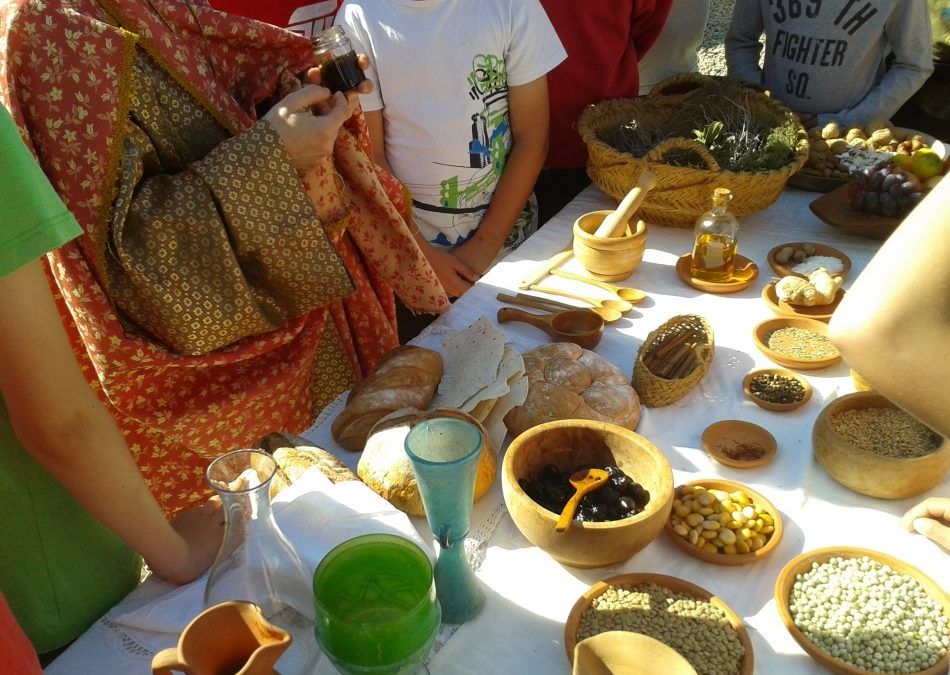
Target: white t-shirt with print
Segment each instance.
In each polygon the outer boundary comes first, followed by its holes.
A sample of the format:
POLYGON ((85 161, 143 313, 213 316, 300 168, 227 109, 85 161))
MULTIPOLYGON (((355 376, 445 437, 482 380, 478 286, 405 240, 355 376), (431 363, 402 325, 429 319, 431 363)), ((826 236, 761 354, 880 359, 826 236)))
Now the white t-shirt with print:
MULTIPOLYGON (((416 224, 431 243, 448 247, 459 245, 471 236, 488 207, 512 143, 507 87, 526 84, 546 74, 567 56, 538 0, 345 0, 335 22, 343 27, 357 51, 368 54, 373 64, 366 74, 375 84, 373 93, 360 96, 364 111, 383 110, 386 155, 393 172, 412 191, 416 224)), ((530 205, 516 225, 505 247, 511 249, 536 228, 536 206, 530 205)))

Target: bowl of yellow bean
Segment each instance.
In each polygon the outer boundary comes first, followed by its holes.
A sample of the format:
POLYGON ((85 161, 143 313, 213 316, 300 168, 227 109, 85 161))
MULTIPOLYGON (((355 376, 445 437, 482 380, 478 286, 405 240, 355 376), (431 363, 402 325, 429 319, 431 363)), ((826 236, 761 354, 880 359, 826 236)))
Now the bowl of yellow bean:
POLYGON ((780 512, 766 497, 748 487, 732 481, 710 478, 685 483, 675 489, 673 507, 665 528, 676 546, 703 561, 723 565, 739 565, 753 563, 767 556, 776 549, 783 535, 783 525, 780 512))

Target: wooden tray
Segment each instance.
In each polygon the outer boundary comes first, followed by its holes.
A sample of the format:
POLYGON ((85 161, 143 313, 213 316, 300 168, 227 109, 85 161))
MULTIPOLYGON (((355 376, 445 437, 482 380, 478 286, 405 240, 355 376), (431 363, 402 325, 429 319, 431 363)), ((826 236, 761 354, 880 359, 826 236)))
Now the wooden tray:
POLYGON ((849 192, 850 185, 843 185, 817 199, 810 203, 809 207, 814 214, 825 223, 850 234, 880 240, 887 239, 890 235, 901 223, 902 219, 888 218, 873 214, 860 212, 853 210, 850 203, 849 192))
POLYGON ((740 280, 732 280, 725 282, 709 282, 694 278, 691 274, 691 253, 685 253, 677 260, 676 267, 677 274, 681 281, 687 285, 707 293, 718 294, 729 294, 738 292, 750 286, 758 276, 758 266, 750 259, 740 255, 735 255, 735 270, 749 270, 751 275, 740 280))
POLYGON ((765 465, 773 459, 777 451, 777 443, 773 435, 761 426, 749 422, 738 420, 721 420, 706 427, 701 437, 701 442, 705 451, 722 464, 734 468, 748 469, 765 465), (752 460, 739 460, 729 457, 720 447, 721 443, 737 440, 758 442, 764 448, 765 452, 762 457, 752 460))
POLYGON ((807 306, 790 304, 779 300, 775 288, 778 281, 772 281, 763 288, 762 298, 771 311, 779 316, 804 317, 827 322, 845 295, 845 290, 839 288, 833 301, 829 305, 807 306))
POLYGON ((807 278, 807 275, 792 271, 791 267, 795 265, 782 265, 776 261, 776 256, 784 247, 801 248, 807 245, 814 247, 816 256, 822 256, 835 257, 842 261, 843 267, 841 271, 830 276, 836 277, 844 277, 850 272, 852 265, 850 258, 844 253, 837 249, 823 244, 810 242, 791 242, 778 245, 769 251, 767 259, 770 266, 779 276, 795 276, 807 278))
POLYGON ((827 193, 848 182, 847 178, 836 178, 813 175, 804 173, 801 170, 789 178, 787 185, 808 191, 814 192, 827 193))
MULTIPOLYGON (((697 548, 672 530, 671 518, 667 519, 665 529, 677 547, 697 558, 709 563, 727 566, 734 566, 748 564, 756 562, 771 554, 777 547, 783 537, 783 524, 780 512, 769 500, 759 493, 740 483, 721 479, 710 478, 693 481, 682 484, 689 487, 699 485, 708 489, 714 489, 732 492, 739 490, 746 492, 755 504, 759 505, 772 516, 774 523, 774 531, 764 546, 756 551, 752 551, 748 553, 731 555, 707 552, 697 548)), ((674 491, 674 495, 678 495, 679 485, 674 491)))
POLYGON ((741 619, 723 600, 700 587, 680 578, 665 575, 649 573, 632 573, 611 577, 593 584, 575 603, 565 623, 564 642, 569 662, 573 663, 574 648, 577 642, 577 634, 582 616, 592 604, 593 600, 605 592, 609 586, 636 587, 651 583, 666 588, 675 593, 686 594, 711 603, 722 610, 736 633, 745 653, 740 663, 739 675, 754 675, 754 653, 752 644, 747 631, 741 619))
MULTIPOLYGON (((821 564, 834 557, 852 558, 866 556, 880 563, 887 564, 899 573, 915 578, 921 585, 929 596, 942 604, 944 615, 950 618, 950 598, 935 582, 911 565, 897 558, 872 550, 854 547, 841 546, 825 548, 803 553, 792 559, 783 569, 777 578, 774 590, 775 603, 781 618, 787 629, 799 644, 813 659, 832 672, 841 675, 873 675, 868 671, 851 665, 830 655, 812 642, 794 623, 788 605, 789 594, 798 574, 804 573, 810 569, 813 562, 821 564)), ((928 669, 919 672, 915 675, 941 675, 947 672, 950 661, 949 653, 928 669)))
POLYGON ((759 369, 752 371, 745 376, 742 384, 744 393, 757 405, 762 408, 767 410, 779 412, 786 412, 794 410, 806 404, 810 399, 813 391, 811 386, 806 378, 792 371, 783 369, 771 368, 773 369, 759 369), (752 380, 756 377, 763 374, 773 374, 782 375, 795 378, 803 385, 804 393, 802 400, 792 403, 783 404, 766 401, 756 396, 751 392, 750 385, 752 380))
POLYGON ((797 317, 778 317, 761 322, 754 327, 753 334, 753 340, 757 348, 771 360, 779 365, 800 370, 816 370, 832 366, 839 362, 841 358, 840 352, 831 358, 806 360, 785 356, 769 348, 767 339, 771 332, 786 327, 792 327, 808 329, 824 335, 828 333, 828 324, 824 322, 813 319, 797 317))

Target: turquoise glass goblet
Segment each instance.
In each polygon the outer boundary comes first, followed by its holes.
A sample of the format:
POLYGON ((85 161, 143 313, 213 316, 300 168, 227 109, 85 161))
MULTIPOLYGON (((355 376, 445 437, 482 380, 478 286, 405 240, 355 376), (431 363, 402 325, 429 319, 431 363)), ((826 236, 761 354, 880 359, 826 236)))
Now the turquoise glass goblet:
POLYGON ((315 635, 320 647, 339 671, 346 674, 401 675, 418 672, 431 648, 440 624, 441 614, 436 598, 432 567, 428 555, 408 539, 388 534, 371 534, 357 537, 338 546, 325 556, 314 573, 315 635))
POLYGON ((421 495, 429 524, 440 546, 435 572, 436 589, 444 620, 449 623, 463 623, 475 617, 484 605, 484 593, 464 554, 464 540, 469 530, 477 468, 482 445, 481 432, 476 426, 465 420, 454 418, 434 418, 420 423, 413 427, 406 438, 405 445, 421 495))

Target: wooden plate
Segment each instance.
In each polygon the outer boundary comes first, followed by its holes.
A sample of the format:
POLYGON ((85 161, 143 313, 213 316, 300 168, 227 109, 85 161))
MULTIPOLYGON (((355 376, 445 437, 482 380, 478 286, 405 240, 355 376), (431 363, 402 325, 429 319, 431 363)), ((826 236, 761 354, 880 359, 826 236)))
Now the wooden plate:
MULTIPOLYGON (((776 581, 774 592, 775 603, 781 618, 787 629, 799 644, 813 659, 832 672, 842 675, 873 675, 868 671, 851 665, 830 655, 815 644, 794 624, 788 605, 789 594, 798 574, 808 571, 813 563, 823 563, 834 557, 852 558, 866 556, 880 563, 887 564, 899 573, 912 577, 918 581, 930 597, 942 603, 944 615, 950 618, 950 598, 935 582, 911 565, 897 558, 876 551, 860 548, 843 546, 825 548, 803 553, 792 559, 781 571, 776 581)), ((950 661, 950 653, 927 669, 919 672, 915 675, 940 675, 947 672, 950 661)))
POLYGON ((764 287, 761 296, 765 303, 774 314, 781 316, 804 317, 827 322, 845 295, 845 290, 839 288, 832 303, 827 305, 811 306, 796 305, 779 300, 775 288, 778 281, 772 281, 764 287))
POLYGON ((758 268, 755 262, 741 255, 735 255, 735 269, 737 273, 744 272, 750 276, 741 279, 724 282, 711 282, 693 278, 691 274, 691 253, 685 253, 677 260, 676 267, 677 274, 682 282, 704 292, 716 294, 727 294, 739 292, 752 284, 758 276, 758 268))
POLYGON ((771 360, 779 365, 800 370, 815 370, 829 367, 839 362, 841 358, 840 352, 832 357, 824 359, 801 359, 782 355, 768 347, 768 336, 777 329, 788 327, 793 327, 807 329, 826 336, 829 328, 827 323, 813 319, 798 317, 780 317, 763 321, 756 325, 753 331, 753 340, 757 348, 771 360))
POLYGON ((787 185, 808 191, 826 193, 848 182, 848 178, 837 178, 821 176, 805 173, 801 169, 787 180, 787 185))
POLYGON ((710 425, 702 432, 701 441, 704 450, 720 463, 730 467, 743 469, 754 468, 767 464, 773 459, 777 451, 777 443, 772 434, 762 427, 753 423, 739 420, 721 420, 710 425), (752 460, 739 460, 731 458, 723 451, 723 446, 728 447, 736 443, 754 443, 763 447, 765 452, 762 457, 752 460))
POLYGON ((752 675, 754 671, 754 654, 752 644, 747 631, 739 616, 720 598, 700 587, 680 578, 665 575, 649 573, 632 573, 611 577, 593 584, 575 603, 565 623, 564 642, 569 662, 573 663, 573 654, 580 622, 582 617, 594 600, 608 590, 609 586, 630 588, 652 583, 666 588, 675 593, 687 594, 701 600, 709 602, 722 610, 736 633, 745 653, 740 663, 739 675, 752 675))
POLYGON ((826 256, 838 258, 843 264, 843 268, 840 272, 830 275, 836 277, 844 277, 850 272, 852 265, 850 258, 844 253, 837 249, 823 244, 810 242, 792 242, 778 245, 769 251, 767 259, 770 266, 779 276, 795 276, 807 278, 807 275, 792 271, 791 267, 795 265, 782 265, 776 261, 776 255, 785 247, 801 248, 807 245, 812 247, 816 250, 815 256, 826 256))
POLYGON ((773 368, 774 369, 760 369, 752 371, 745 376, 742 384, 743 390, 748 397, 761 408, 778 412, 786 412, 794 410, 804 405, 810 400, 812 393, 812 387, 806 378, 789 370, 773 368), (765 374, 774 374, 792 377, 799 381, 804 387, 804 395, 802 400, 792 403, 776 403, 767 401, 756 396, 751 391, 750 386, 753 379, 758 376, 765 374))
POLYGON ((900 224, 903 220, 895 218, 888 218, 874 214, 859 212, 852 209, 848 192, 851 185, 843 185, 815 200, 809 204, 810 210, 820 219, 827 224, 851 234, 879 240, 887 239, 890 235, 900 224))
MULTIPOLYGON (((694 557, 709 563, 728 566, 734 566, 753 563, 759 561, 772 553, 777 547, 783 537, 783 524, 780 512, 769 500, 759 493, 740 483, 721 479, 708 478, 689 482, 682 485, 689 487, 699 485, 708 489, 715 489, 731 492, 741 490, 747 493, 754 503, 763 507, 773 518, 775 530, 764 546, 756 551, 744 554, 738 554, 732 555, 708 552, 697 548, 672 530, 671 519, 667 519, 665 528, 675 545, 694 557)), ((683 486, 678 486, 674 494, 678 495, 678 489, 683 486)))

